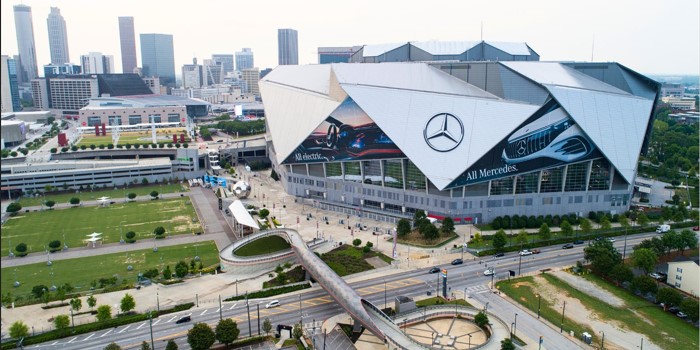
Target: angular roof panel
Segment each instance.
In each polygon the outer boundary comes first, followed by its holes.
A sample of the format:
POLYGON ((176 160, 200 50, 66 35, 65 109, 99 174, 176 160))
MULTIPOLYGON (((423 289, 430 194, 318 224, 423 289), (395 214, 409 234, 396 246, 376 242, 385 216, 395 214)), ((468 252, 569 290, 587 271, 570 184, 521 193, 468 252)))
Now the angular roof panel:
POLYGON ((364 57, 373 57, 378 56, 402 46, 408 44, 408 42, 400 42, 398 43, 390 43, 380 44, 364 45, 362 53, 364 57))
POLYGON ((421 42, 411 42, 412 45, 424 51, 433 55, 458 55, 463 53, 481 43, 477 41, 423 41, 421 42))
POLYGON ((528 45, 524 42, 507 42, 489 41, 485 41, 485 43, 509 54, 514 55, 531 55, 528 45))
POLYGON ((534 81, 543 85, 551 85, 578 88, 589 90, 605 92, 630 96, 630 94, 623 90, 619 89, 562 64, 555 62, 544 62, 502 61, 501 64, 534 81))
POLYGON ((281 84, 326 95, 329 93, 330 65, 326 64, 318 64, 316 65, 282 65, 278 66, 265 76, 261 81, 269 81, 281 84))

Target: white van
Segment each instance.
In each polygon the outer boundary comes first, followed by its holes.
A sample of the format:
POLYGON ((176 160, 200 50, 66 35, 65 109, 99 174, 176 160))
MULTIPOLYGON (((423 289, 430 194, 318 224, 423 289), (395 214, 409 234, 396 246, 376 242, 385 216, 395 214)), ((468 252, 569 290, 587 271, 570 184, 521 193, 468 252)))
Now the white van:
POLYGON ((277 300, 273 300, 268 303, 267 303, 265 307, 268 308, 272 308, 280 306, 280 302, 277 300))

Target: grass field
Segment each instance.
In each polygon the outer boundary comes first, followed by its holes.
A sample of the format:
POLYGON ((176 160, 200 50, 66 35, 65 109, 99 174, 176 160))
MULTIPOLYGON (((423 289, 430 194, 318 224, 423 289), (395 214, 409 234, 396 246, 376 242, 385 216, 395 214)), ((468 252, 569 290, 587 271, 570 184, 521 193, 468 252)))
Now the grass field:
POLYGON ((204 267, 214 265, 219 262, 218 251, 213 241, 203 242, 159 248, 157 253, 150 249, 64 260, 56 260, 50 268, 45 262, 10 268, 2 268, 1 273, 1 286, 3 293, 10 292, 15 296, 29 294, 33 286, 42 284, 48 286, 52 285, 50 272, 53 271, 53 284, 58 286, 68 283, 75 287, 77 292, 89 290, 91 281, 118 275, 122 279, 126 279, 132 282, 136 282, 138 273, 154 268, 161 269, 169 265, 172 271, 179 260, 190 261, 195 255, 199 256, 204 267), (15 288, 13 286, 15 273, 22 286, 15 288), (126 270, 129 265, 133 267, 132 271, 126 270))
POLYGON ((446 302, 443 298, 439 297, 432 297, 423 300, 417 301, 416 304, 417 307, 424 307, 438 305, 453 305, 455 304, 468 307, 474 307, 469 303, 462 299, 454 299, 446 302))
POLYGON ((387 262, 391 262, 390 258, 373 250, 368 253, 364 253, 361 248, 351 246, 347 245, 343 245, 327 253, 321 255, 321 259, 340 276, 343 276, 370 270, 374 269, 374 267, 364 260, 376 256, 387 262))
POLYGON ((250 243, 245 245, 236 251, 234 255, 241 256, 253 256, 257 255, 268 254, 290 248, 290 244, 285 240, 281 237, 273 235, 256 240, 250 243))
MULTIPOLYGON (((117 143, 124 145, 128 143, 132 144, 151 144, 151 131, 149 130, 140 131, 120 132, 119 142, 117 143)), ((84 145, 89 146, 93 144, 97 146, 104 145, 113 144, 111 132, 104 136, 95 136, 94 133, 90 134, 82 134, 81 140, 75 145, 80 146, 84 145)), ((167 128, 163 129, 157 129, 157 143, 172 143, 172 134, 178 135, 178 141, 179 139, 179 135, 186 132, 184 128, 167 128)), ((192 141, 187 135, 184 141, 188 143, 192 141)))
POLYGON ((193 207, 188 198, 179 198, 166 200, 155 200, 140 202, 119 203, 103 207, 99 206, 49 210, 38 212, 23 213, 8 220, 2 228, 2 255, 9 255, 9 248, 13 249, 20 243, 27 243, 29 252, 44 251, 44 245, 53 240, 59 240, 64 244, 64 238, 69 247, 76 247, 87 246, 86 235, 96 232, 102 233, 103 243, 112 243, 120 241, 120 224, 124 235, 129 231, 134 231, 136 235, 135 239, 145 239, 154 238, 153 230, 159 226, 165 227, 166 235, 188 234, 201 231, 201 224, 192 221, 197 218, 193 207))
POLYGON ((127 188, 96 190, 92 191, 84 190, 79 193, 72 192, 68 193, 50 193, 45 196, 33 197, 21 197, 19 201, 23 207, 36 206, 40 206, 46 200, 52 200, 58 203, 68 203, 72 197, 77 197, 84 201, 93 200, 105 196, 110 197, 114 200, 124 200, 129 193, 135 193, 138 195, 149 195, 151 191, 155 190, 161 194, 187 191, 187 187, 180 184, 162 184, 160 185, 150 185, 146 186, 138 185, 127 188))

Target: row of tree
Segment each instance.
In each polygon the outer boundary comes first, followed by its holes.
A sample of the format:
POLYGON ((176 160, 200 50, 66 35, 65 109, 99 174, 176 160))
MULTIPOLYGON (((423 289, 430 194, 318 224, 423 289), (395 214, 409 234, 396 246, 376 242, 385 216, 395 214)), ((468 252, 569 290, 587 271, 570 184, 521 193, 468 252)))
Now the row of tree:
POLYGON ((436 239, 441 235, 448 236, 453 233, 455 228, 453 219, 449 217, 443 218, 441 227, 439 229, 427 218, 427 214, 422 210, 418 210, 414 213, 413 224, 413 228, 407 219, 400 219, 397 224, 397 234, 400 238, 406 236, 415 229, 419 232, 424 239, 430 241, 436 239))

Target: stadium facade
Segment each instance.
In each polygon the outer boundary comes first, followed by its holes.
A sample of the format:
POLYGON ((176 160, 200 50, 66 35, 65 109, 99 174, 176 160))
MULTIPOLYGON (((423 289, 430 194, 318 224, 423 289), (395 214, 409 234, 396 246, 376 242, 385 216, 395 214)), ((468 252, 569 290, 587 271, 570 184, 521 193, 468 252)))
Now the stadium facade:
POLYGON ((403 217, 411 217, 419 208, 435 218, 452 217, 457 222, 487 222, 502 215, 585 215, 590 211, 602 211, 614 214, 628 210, 640 153, 645 152, 651 130, 652 114, 660 84, 616 63, 569 63, 526 61, 435 61, 279 66, 259 82, 266 109, 270 158, 288 194, 313 200, 321 208, 392 222, 403 217))

